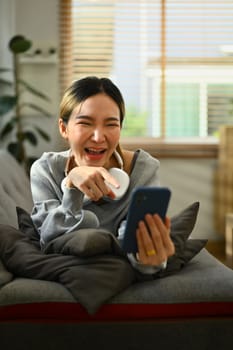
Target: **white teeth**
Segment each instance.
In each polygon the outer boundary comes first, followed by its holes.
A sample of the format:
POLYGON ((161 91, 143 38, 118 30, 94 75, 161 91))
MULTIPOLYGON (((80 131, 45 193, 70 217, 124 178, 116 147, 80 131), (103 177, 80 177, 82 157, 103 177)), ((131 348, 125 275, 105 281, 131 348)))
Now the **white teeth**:
POLYGON ((98 150, 87 148, 86 151, 90 152, 88 153, 96 154, 100 154, 104 152, 104 150, 98 150))

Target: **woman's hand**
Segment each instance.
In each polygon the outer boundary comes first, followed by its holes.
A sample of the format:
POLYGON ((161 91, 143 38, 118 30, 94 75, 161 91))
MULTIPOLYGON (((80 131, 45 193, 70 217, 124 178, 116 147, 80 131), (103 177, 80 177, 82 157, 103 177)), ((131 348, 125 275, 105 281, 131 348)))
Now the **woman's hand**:
POLYGON ((137 257, 140 263, 153 266, 158 266, 167 261, 168 257, 173 255, 175 252, 175 248, 173 243, 170 237, 170 220, 167 216, 165 219, 165 224, 162 220, 157 214, 151 215, 152 214, 147 214, 144 221, 140 221, 138 227, 136 234, 137 240, 138 249, 138 253, 137 257))
POLYGON ((68 179, 67 186, 70 187, 76 187, 85 194, 93 201, 97 201, 104 196, 108 196, 113 199, 115 198, 115 195, 111 188, 105 183, 107 182, 117 188, 121 185, 117 181, 104 167, 100 167, 80 166, 81 167, 76 167, 71 170, 68 175, 68 179))

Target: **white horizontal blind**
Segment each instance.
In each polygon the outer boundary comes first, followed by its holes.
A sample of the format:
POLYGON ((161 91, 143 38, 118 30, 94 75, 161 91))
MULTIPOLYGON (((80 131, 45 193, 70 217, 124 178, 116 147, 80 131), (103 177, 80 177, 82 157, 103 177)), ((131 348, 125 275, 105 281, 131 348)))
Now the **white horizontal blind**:
POLYGON ((73 80, 87 75, 108 76, 119 86, 126 100, 127 116, 124 127, 126 135, 187 137, 194 136, 203 136, 215 134, 220 123, 232 123, 233 64, 233 0, 192 0, 188 1, 180 0, 127 0, 123 1, 111 0, 60 0, 61 18, 60 24, 61 42, 61 76, 62 90, 73 80))
POLYGON ((72 10, 72 0, 60 0, 59 22, 60 44, 60 76, 61 96, 65 89, 70 83, 74 79, 73 68, 73 59, 74 61, 73 52, 73 40, 74 42, 73 33, 72 10))
POLYGON ((113 57, 114 8, 112 3, 84 2, 74 1, 73 4, 72 18, 73 24, 73 36, 74 40, 73 45, 73 56, 74 58, 73 65, 74 74, 78 79, 80 76, 93 74, 98 75, 108 75, 111 73, 113 57))

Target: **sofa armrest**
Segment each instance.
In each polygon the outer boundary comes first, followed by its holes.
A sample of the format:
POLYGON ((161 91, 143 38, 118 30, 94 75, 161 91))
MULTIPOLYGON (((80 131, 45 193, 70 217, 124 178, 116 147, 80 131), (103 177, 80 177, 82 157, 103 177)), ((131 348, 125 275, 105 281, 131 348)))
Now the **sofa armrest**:
POLYGON ((32 198, 29 178, 24 170, 20 165, 9 153, 4 150, 0 150, 0 212, 0 224, 8 224, 15 227, 18 227, 18 224, 16 212, 16 206, 22 207, 24 209, 29 212, 31 211, 33 203, 32 198))

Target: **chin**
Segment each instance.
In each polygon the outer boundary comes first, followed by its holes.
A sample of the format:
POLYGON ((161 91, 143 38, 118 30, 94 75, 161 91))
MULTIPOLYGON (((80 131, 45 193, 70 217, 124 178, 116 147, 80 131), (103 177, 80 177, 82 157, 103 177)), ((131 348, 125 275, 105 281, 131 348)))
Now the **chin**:
POLYGON ((95 161, 87 160, 89 161, 85 161, 80 164, 86 166, 100 167, 104 167, 105 163, 106 162, 100 161, 95 161))

